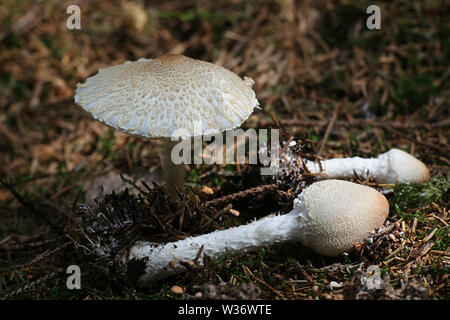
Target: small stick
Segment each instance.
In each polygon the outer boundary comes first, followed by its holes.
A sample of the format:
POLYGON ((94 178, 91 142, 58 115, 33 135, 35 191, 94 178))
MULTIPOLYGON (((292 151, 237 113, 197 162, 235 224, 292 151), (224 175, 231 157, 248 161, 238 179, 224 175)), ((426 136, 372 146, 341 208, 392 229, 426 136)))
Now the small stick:
POLYGON ((338 110, 339 108, 339 104, 336 103, 334 108, 332 116, 326 130, 323 138, 319 147, 319 149, 317 153, 317 156, 320 156, 323 150, 323 149, 327 142, 328 138, 329 135, 337 117, 338 110))
POLYGON ((215 206, 222 203, 227 202, 234 201, 238 199, 246 197, 252 195, 273 190, 277 188, 277 184, 271 184, 269 185, 259 186, 235 193, 231 194, 212 200, 206 202, 206 206, 215 206))

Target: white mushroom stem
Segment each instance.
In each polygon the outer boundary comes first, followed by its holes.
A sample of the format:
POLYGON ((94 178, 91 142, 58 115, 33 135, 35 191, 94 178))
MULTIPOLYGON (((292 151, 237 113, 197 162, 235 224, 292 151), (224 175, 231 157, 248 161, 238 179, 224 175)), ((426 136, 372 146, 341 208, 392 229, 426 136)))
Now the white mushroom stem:
POLYGON ((169 139, 165 139, 163 143, 163 165, 162 167, 165 179, 166 185, 166 189, 169 195, 172 199, 176 199, 177 191, 184 191, 184 186, 185 170, 184 163, 178 164, 173 164, 171 157, 172 148, 179 142, 177 141, 172 141, 169 139))
MULTIPOLYGON (((389 206, 385 197, 375 189, 345 181, 333 180, 327 180, 315 183, 304 190, 294 201, 294 208, 289 214, 272 216, 239 227, 214 232, 196 237, 191 237, 175 242, 159 245, 143 242, 136 243, 129 251, 128 260, 136 259, 147 262, 145 273, 140 277, 138 283, 143 286, 160 279, 182 272, 186 270, 180 261, 194 260, 203 245, 202 252, 213 259, 223 257, 226 253, 231 254, 242 253, 283 242, 292 241, 298 241, 302 244, 325 256, 336 256, 353 248, 355 243, 364 239, 373 230, 382 226, 389 212, 389 206)), ((198 259, 198 264, 202 265, 202 259, 198 259)))
POLYGON ((371 177, 375 178, 377 182, 386 184, 411 183, 420 183, 429 180, 430 176, 428 168, 420 161, 411 155, 399 149, 391 149, 391 150, 378 156, 377 158, 362 158, 358 157, 337 159, 322 160, 320 163, 313 161, 306 161, 306 166, 311 173, 324 173, 330 178, 334 179, 349 178, 353 177, 355 172, 361 177, 366 178, 367 174, 371 177))

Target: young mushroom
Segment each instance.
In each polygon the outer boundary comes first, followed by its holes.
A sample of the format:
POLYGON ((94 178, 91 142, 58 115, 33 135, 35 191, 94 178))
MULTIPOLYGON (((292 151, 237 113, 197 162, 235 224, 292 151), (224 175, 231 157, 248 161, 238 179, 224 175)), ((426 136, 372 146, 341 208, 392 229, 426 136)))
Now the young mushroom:
POLYGON ((164 140, 164 158, 163 167, 168 193, 174 197, 176 189, 182 190, 184 183, 184 163, 176 164, 171 159, 172 148, 176 143, 175 138, 188 139, 192 137, 215 133, 240 126, 252 113, 259 104, 252 88, 254 81, 246 76, 242 79, 234 73, 217 65, 176 54, 167 54, 154 59, 141 59, 101 70, 94 76, 88 78, 84 84, 78 84, 75 95, 75 102, 97 120, 122 132, 133 135, 149 138, 160 138, 164 140))
POLYGON ((388 184, 411 183, 421 183, 430 179, 429 170, 422 162, 411 155, 399 149, 392 149, 374 158, 362 158, 358 157, 321 160, 320 163, 313 161, 306 161, 306 166, 311 173, 323 173, 329 178, 333 179, 350 178, 354 176, 354 172, 364 179, 369 173, 369 176, 375 178, 378 183, 388 184))
POLYGON ((146 265, 145 274, 141 275, 138 282, 142 286, 160 279, 185 271, 185 267, 179 262, 194 260, 200 249, 203 245, 202 252, 213 259, 221 257, 227 253, 232 254, 241 253, 287 241, 297 241, 324 256, 336 256, 353 248, 355 243, 367 237, 371 231, 382 226, 389 213, 389 206, 385 197, 375 189, 349 182, 337 180, 325 180, 313 184, 303 190, 294 201, 293 210, 287 214, 268 217, 248 224, 226 230, 218 231, 195 237, 191 237, 175 242, 159 245, 143 242, 136 243, 130 250, 127 256, 122 257, 124 262, 132 260, 145 261, 146 265))

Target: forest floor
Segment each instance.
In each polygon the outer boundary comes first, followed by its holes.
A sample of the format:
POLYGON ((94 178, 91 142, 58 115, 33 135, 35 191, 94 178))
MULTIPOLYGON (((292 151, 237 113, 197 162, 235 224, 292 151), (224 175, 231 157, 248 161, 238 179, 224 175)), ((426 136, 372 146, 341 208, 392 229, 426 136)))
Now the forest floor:
MULTIPOLYGON (((0 299, 387 299, 449 299, 449 203, 450 51, 450 3, 442 1, 396 1, 380 3, 382 22, 380 30, 368 30, 366 25, 368 1, 190 1, 160 1, 148 6, 142 2, 98 1, 78 1, 81 11, 81 30, 67 30, 66 25, 68 3, 54 0, 44 2, 4 0, 0 7, 0 299), (133 234, 120 234, 124 246, 141 237, 162 243, 246 223, 273 213, 290 211, 295 193, 291 185, 282 183, 263 188, 275 182, 260 177, 258 165, 191 165, 187 167, 186 190, 182 208, 169 203, 162 189, 150 182, 161 183, 161 145, 158 141, 129 136, 102 125, 74 105, 74 87, 102 68, 143 57, 153 58, 169 52, 211 61, 255 80, 254 88, 261 107, 243 124, 243 128, 280 128, 282 141, 298 141, 302 157, 312 159, 359 156, 374 157, 392 148, 405 150, 424 162, 430 170, 432 180, 420 185, 383 186, 354 176, 352 181, 373 186, 385 193, 390 205, 390 213, 385 227, 368 241, 356 244, 356 250, 335 258, 323 257, 297 244, 280 244, 254 252, 206 263, 206 267, 193 266, 189 272, 156 283, 150 287, 138 288, 128 279, 117 278, 97 259, 75 248, 72 240, 77 233, 77 217, 90 206, 91 210, 134 208, 138 212, 151 212, 157 227, 150 232, 137 228, 133 234), (66 285, 68 265, 79 265, 82 271, 82 290, 69 290, 66 285), (213 190, 213 194, 205 193, 205 185, 213 190)), ((305 177, 304 182, 310 184, 315 177, 305 177)))

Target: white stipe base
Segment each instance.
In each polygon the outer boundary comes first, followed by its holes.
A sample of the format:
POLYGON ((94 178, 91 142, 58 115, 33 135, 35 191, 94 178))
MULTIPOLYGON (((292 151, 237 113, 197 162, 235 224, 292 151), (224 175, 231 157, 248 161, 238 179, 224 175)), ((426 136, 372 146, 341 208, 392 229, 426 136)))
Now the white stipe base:
MULTIPOLYGON (((214 260, 224 256, 227 252, 231 255, 245 252, 272 245, 281 242, 298 240, 299 234, 298 214, 295 210, 289 213, 284 215, 278 215, 262 219, 249 224, 221 231, 217 231, 199 236, 187 238, 179 241, 170 243, 163 245, 155 246, 150 243, 141 242, 132 247, 129 254, 129 259, 145 260, 147 264, 146 274, 139 279, 139 283, 149 283, 187 270, 179 262, 193 260, 197 255, 203 245, 202 253, 206 254, 214 260), (168 265, 172 260, 176 264, 172 266, 168 265), (283 234, 278 231, 283 229, 283 234)), ((202 265, 202 259, 198 259, 197 264, 202 265)))

